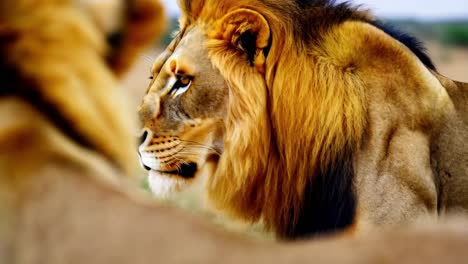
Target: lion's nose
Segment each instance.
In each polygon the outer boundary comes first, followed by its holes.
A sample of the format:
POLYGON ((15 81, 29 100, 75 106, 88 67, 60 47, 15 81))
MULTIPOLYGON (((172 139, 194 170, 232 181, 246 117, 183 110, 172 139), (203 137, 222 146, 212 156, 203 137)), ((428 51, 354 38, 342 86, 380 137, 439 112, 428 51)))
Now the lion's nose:
POLYGON ((157 119, 161 114, 160 110, 161 108, 161 104, 160 100, 158 96, 153 94, 148 94, 143 98, 143 102, 141 106, 139 107, 138 112, 138 116, 140 121, 143 125, 147 123, 148 121, 157 119))

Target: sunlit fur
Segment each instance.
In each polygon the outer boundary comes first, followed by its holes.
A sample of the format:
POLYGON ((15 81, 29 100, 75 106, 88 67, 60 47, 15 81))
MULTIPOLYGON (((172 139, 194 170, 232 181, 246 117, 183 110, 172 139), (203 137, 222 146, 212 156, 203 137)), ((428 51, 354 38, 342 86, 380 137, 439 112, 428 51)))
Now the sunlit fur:
MULTIPOLYGON (((228 52, 230 40, 223 39, 223 32, 229 30, 218 24, 209 34, 213 39, 209 41, 212 61, 230 83, 230 103, 229 114, 226 123, 225 148, 215 176, 211 178, 210 190, 212 198, 221 207, 225 207, 233 213, 249 219, 258 219, 261 215, 268 226, 286 226, 290 221, 294 221, 301 207, 306 182, 311 181, 311 171, 319 170, 331 165, 335 157, 349 147, 358 148, 365 126, 365 96, 360 80, 352 75, 352 67, 345 61, 313 60, 310 54, 318 55, 325 51, 320 47, 303 47, 299 51, 292 35, 294 25, 266 6, 253 1, 206 1, 198 19, 206 22, 222 16, 239 7, 249 7, 260 12, 268 20, 272 33, 272 48, 269 52, 265 70, 258 70, 249 66, 238 53, 228 52), (281 65, 278 67, 269 67, 269 65, 281 65), (280 42, 279 36, 286 40, 280 42)), ((343 49, 336 52, 347 53, 343 49)))
MULTIPOLYGON (((110 68, 103 66, 105 59, 98 55, 86 57, 88 74, 79 74, 80 64, 76 68, 71 67, 80 60, 72 60, 68 57, 51 57, 47 49, 32 49, 35 45, 14 49, 14 33, 25 33, 15 26, 16 31, 0 32, 0 66, 10 68, 16 76, 5 76, 5 72, 0 72, 2 80, 16 80, 1 84, 0 97, 0 263, 43 263, 52 264, 75 263, 148 263, 148 259, 160 263, 220 263, 220 256, 226 256, 221 262, 248 263, 255 259, 256 263, 310 262, 313 258, 314 263, 375 263, 377 259, 387 263, 460 263, 468 259, 468 224, 462 220, 447 224, 437 224, 409 229, 399 228, 359 238, 335 239, 290 245, 268 243, 264 244, 228 234, 207 226, 205 220, 195 219, 192 215, 155 203, 136 193, 136 187, 119 180, 124 173, 113 166, 109 159, 119 164, 130 163, 102 148, 96 150, 95 146, 107 146, 109 138, 120 143, 121 151, 133 153, 135 148, 125 142, 131 127, 124 125, 127 117, 118 111, 110 117, 103 113, 108 111, 108 101, 122 101, 114 81, 99 84, 106 84, 107 94, 106 98, 95 95, 94 90, 100 90, 87 77, 97 70, 101 73, 100 77, 108 80, 114 77, 110 68), (41 112, 37 101, 28 101, 11 93, 17 89, 28 87, 39 91, 58 86, 56 82, 38 83, 30 82, 43 73, 22 68, 14 58, 27 51, 28 55, 37 58, 43 51, 46 59, 61 61, 60 66, 68 65, 69 78, 88 84, 74 87, 84 93, 83 102, 92 102, 103 107, 90 109, 99 117, 102 123, 114 127, 109 131, 115 133, 107 138, 93 138, 94 147, 82 146, 50 119, 52 112, 41 112)), ((92 42, 81 42, 78 47, 59 41, 68 38, 73 31, 58 31, 53 43, 64 50, 74 48, 75 54, 82 49, 92 51, 92 42)), ((95 126, 94 119, 89 120, 73 117, 77 123, 95 126)), ((34 8, 20 14, 26 16, 32 15, 40 9, 34 8)), ((62 81, 63 72, 54 72, 49 73, 62 81)), ((60 88, 67 90, 73 82, 62 82, 60 88)), ((73 105, 74 97, 69 97, 61 103, 73 105)), ((44 35, 34 34, 28 40, 40 39, 44 35)), ((60 113, 63 105, 56 105, 53 109, 60 113)), ((83 140, 94 136, 83 134, 83 140)), ((46 9, 51 6, 41 6, 46 9)))
MULTIPOLYGON (((437 74, 424 53, 375 26, 371 14, 349 7, 333 9, 334 1, 305 1, 281 0, 247 1, 183 0, 179 1, 183 13, 180 22, 182 31, 195 27, 205 29, 210 60, 229 84, 229 108, 225 122, 224 151, 214 175, 209 177, 208 194, 217 207, 252 222, 261 219, 282 237, 293 237, 302 235, 292 232, 304 206, 306 188, 314 183, 314 175, 327 173, 330 168, 346 169, 339 162, 348 156, 352 165, 352 185, 358 201, 353 221, 357 230, 364 230, 374 225, 402 223, 421 216, 435 217, 439 206, 447 208, 460 206, 466 208, 468 203, 466 199, 456 205, 448 200, 439 200, 435 176, 450 184, 440 187, 444 188, 457 182, 465 187, 466 165, 451 166, 449 161, 455 157, 464 159, 467 150, 458 149, 468 135, 452 132, 463 130, 461 120, 449 118, 456 110, 451 105, 460 105, 453 93, 461 88, 465 94, 467 85, 449 81, 437 74), (240 43, 239 38, 245 31, 255 35, 254 51, 248 52, 240 43), (454 180, 444 180, 443 171, 456 171, 454 180), (453 144, 439 138, 450 135, 460 144, 453 144), (310 4, 307 11, 302 11, 299 2, 310 4), (453 128, 440 130, 442 122, 453 128), (443 156, 435 164, 430 157, 443 156), (450 155, 438 153, 454 149, 450 155), (440 80, 448 82, 443 87, 440 80)), ((322 186, 329 194, 338 191, 335 186, 322 186)), ((460 193, 465 198, 468 191, 464 188, 460 193)), ((320 212, 309 212, 320 217, 320 212)))
MULTIPOLYGON (((127 109, 122 97, 118 95, 112 96, 110 89, 117 86, 117 81, 107 64, 106 57, 112 60, 111 64, 115 71, 119 73, 126 69, 137 55, 136 51, 146 46, 163 31, 163 18, 161 4, 157 1, 148 0, 131 2, 130 4, 145 2, 159 12, 147 17, 138 17, 138 21, 144 29, 136 29, 129 25, 128 36, 140 35, 139 42, 132 38, 130 43, 124 38, 122 43, 128 43, 116 52, 107 45, 105 32, 100 32, 88 15, 80 9, 74 1, 58 0, 43 0, 37 1, 27 0, 13 1, 7 0, 0 3, 0 39, 5 63, 27 77, 28 82, 34 85, 30 92, 22 91, 30 95, 35 94, 37 100, 42 99, 52 106, 60 107, 60 114, 78 134, 82 135, 90 145, 106 154, 119 165, 129 171, 135 168, 136 160, 132 151, 134 143, 134 132, 130 128, 134 125, 130 116, 131 111, 127 109), (146 18, 150 27, 155 22, 161 24, 155 28, 144 32, 146 18)), ((17 93, 19 89, 14 87, 3 87, 2 93, 17 93)), ((146 13, 145 9, 131 11, 146 13)), ((3 86, 12 84, 4 82, 3 86)), ((133 19, 126 21, 132 24, 133 19)))

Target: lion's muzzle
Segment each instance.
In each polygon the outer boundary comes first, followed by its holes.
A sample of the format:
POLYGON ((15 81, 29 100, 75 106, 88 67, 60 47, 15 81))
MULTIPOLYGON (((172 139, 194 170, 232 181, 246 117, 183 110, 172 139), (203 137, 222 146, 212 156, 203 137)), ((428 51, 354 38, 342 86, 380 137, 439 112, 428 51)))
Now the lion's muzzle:
POLYGON ((187 179, 193 178, 199 166, 194 162, 189 161, 185 158, 184 151, 184 145, 179 137, 166 135, 156 136, 146 129, 141 138, 141 144, 138 150, 139 152, 140 160, 144 168, 150 171, 154 171, 159 173, 163 176, 178 176, 187 179))

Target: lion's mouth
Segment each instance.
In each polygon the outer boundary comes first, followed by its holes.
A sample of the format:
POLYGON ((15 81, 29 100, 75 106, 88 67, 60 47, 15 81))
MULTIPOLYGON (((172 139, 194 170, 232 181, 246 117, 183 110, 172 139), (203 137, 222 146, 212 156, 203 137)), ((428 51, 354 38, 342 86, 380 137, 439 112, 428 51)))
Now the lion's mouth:
POLYGON ((170 171, 162 171, 158 170, 159 173, 174 175, 182 177, 186 179, 189 179, 194 178, 196 172, 198 168, 196 163, 185 163, 180 165, 179 165, 178 169, 170 171))

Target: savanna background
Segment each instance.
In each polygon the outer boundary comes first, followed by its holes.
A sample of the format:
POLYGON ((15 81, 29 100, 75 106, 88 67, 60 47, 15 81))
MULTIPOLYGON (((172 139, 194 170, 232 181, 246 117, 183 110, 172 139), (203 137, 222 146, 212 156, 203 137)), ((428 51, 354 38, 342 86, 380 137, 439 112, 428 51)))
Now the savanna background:
MULTIPOLYGON (((392 24, 396 27, 419 38, 427 48, 428 53, 433 60, 439 72, 455 80, 468 82, 468 3, 464 0, 394 0, 390 1, 376 0, 355 0, 354 3, 361 4, 363 8, 371 9, 373 13, 385 21, 392 24)), ((135 110, 147 87, 151 65, 158 55, 171 40, 172 32, 178 29, 177 20, 179 13, 175 0, 164 0, 169 14, 169 24, 167 32, 163 38, 155 42, 153 48, 147 51, 124 79, 122 84, 135 110)), ((234 223, 223 217, 215 216, 204 208, 203 199, 195 189, 183 194, 174 201, 176 205, 196 214, 204 214, 229 229, 240 230, 251 236, 264 238, 265 234, 261 232, 261 225, 248 228, 240 223, 234 223)), ((142 182, 143 188, 147 188, 146 183, 142 182)))

